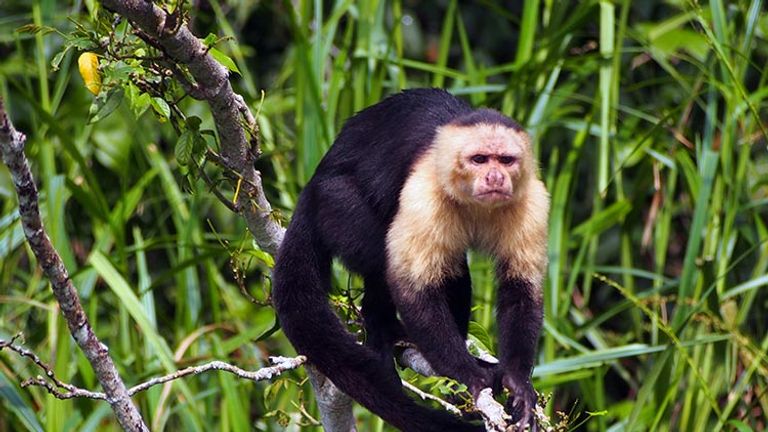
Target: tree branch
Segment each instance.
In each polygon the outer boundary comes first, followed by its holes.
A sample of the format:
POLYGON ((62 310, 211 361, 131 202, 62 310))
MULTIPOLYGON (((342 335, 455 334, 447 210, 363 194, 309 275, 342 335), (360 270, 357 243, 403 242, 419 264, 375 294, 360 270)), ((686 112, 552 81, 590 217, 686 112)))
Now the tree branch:
POLYGON ((188 367, 163 376, 153 378, 145 382, 132 387, 128 390, 131 395, 138 393, 156 385, 191 375, 197 375, 212 370, 224 371, 235 375, 241 378, 253 381, 258 381, 267 380, 280 375, 285 371, 295 369, 307 362, 304 356, 291 357, 274 356, 269 358, 273 366, 261 368, 255 371, 248 371, 222 361, 212 361, 201 365, 188 367))
POLYGON ((40 216, 37 190, 24 152, 25 136, 14 128, 5 111, 2 98, 0 98, 0 150, 4 162, 11 173, 19 202, 19 210, 22 226, 29 245, 46 276, 50 280, 53 293, 58 302, 71 334, 91 365, 122 428, 127 431, 149 431, 128 392, 109 354, 106 346, 100 342, 93 330, 83 309, 77 292, 60 257, 54 248, 45 230, 40 216))
MULTIPOLYGON (((265 367, 252 372, 221 361, 213 361, 200 365, 185 368, 166 375, 152 378, 127 390, 128 396, 133 396, 154 386, 192 375, 198 375, 208 371, 215 370, 231 373, 241 378, 253 381, 267 380, 280 375, 285 371, 295 369, 307 362, 305 356, 299 356, 291 358, 276 356, 268 358, 273 366, 265 367)), ((44 387, 51 394, 60 399, 85 398, 108 401, 108 396, 102 392, 94 392, 63 382, 56 377, 52 369, 31 351, 14 343, 20 337, 17 335, 9 341, 0 339, 0 351, 6 348, 28 358, 46 373, 48 380, 39 375, 28 379, 21 383, 22 388, 32 385, 44 387)))
POLYGON ((225 165, 235 172, 236 176, 242 180, 243 196, 238 196, 234 206, 239 209, 256 241, 263 250, 275 255, 284 235, 284 229, 272 216, 272 208, 264 193, 260 175, 253 165, 259 152, 258 147, 254 148, 249 140, 243 127, 244 122, 252 128, 255 121, 242 97, 234 93, 228 78, 228 70, 208 54, 208 49, 198 38, 194 36, 186 25, 178 22, 178 16, 171 16, 151 2, 144 0, 102 0, 103 6, 129 20, 159 47, 174 62, 186 66, 195 82, 186 84, 194 89, 191 96, 209 103, 221 144, 221 156, 225 165))
POLYGON ((356 432, 355 421, 353 413, 352 399, 336 387, 329 379, 310 364, 307 364, 305 368, 315 393, 318 406, 321 416, 321 420, 324 430, 331 432, 356 432))

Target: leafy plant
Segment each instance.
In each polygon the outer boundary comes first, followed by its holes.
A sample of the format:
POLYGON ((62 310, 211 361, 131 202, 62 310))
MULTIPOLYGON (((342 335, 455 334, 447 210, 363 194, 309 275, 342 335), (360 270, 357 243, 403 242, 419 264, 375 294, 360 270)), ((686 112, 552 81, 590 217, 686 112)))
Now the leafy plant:
MULTIPOLYGON (((766 183, 767 14, 761 0, 525 2, 456 2, 351 1, 211 2, 192 9, 190 2, 162 2, 190 25, 231 74, 231 81, 254 109, 262 153, 258 164, 271 202, 288 218, 297 196, 346 118, 400 88, 442 86, 476 104, 494 107, 520 121, 532 135, 552 201, 544 331, 534 383, 539 392, 552 395, 546 413, 564 412, 578 430, 760 430, 766 427, 768 372, 766 183)), ((243 223, 220 204, 213 192, 226 174, 211 161, 218 149, 209 111, 190 97, 189 75, 168 65, 155 45, 92 2, 34 2, 6 1, 0 8, 0 91, 18 128, 29 136, 27 151, 39 180, 46 225, 86 304, 91 319, 129 383, 208 358, 229 358, 244 367, 259 368, 268 354, 289 354, 293 351, 277 329, 268 301, 270 257, 253 245, 243 223), (99 59, 96 67, 83 82, 75 63, 84 51, 99 59)), ((261 430, 310 429, 317 416, 309 387, 299 372, 278 382, 255 385, 221 374, 199 376, 149 391, 135 398, 153 430, 261 430)), ((0 338, 24 331, 28 345, 50 361, 61 379, 93 388, 93 372, 72 344, 45 283, 24 245, 9 178, 0 173, 0 338)), ((18 383, 34 372, 22 358, 0 354, 0 430, 117 430, 106 405, 88 400, 59 401, 36 389, 20 389, 18 383)), ((484 256, 470 255, 475 299, 472 334, 484 349, 495 349, 493 264, 484 256)), ((352 321, 359 280, 336 265, 333 275, 338 301, 352 321)), ((358 430, 388 430, 381 422, 360 409, 358 430)), ((415 381, 425 390, 434 380, 415 381)))

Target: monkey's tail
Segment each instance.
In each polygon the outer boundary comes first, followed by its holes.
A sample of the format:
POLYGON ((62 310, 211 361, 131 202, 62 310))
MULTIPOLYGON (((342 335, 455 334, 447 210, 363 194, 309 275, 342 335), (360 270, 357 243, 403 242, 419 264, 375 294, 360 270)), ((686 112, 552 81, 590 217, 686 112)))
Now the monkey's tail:
POLYGON ((349 333, 329 304, 328 293, 330 286, 330 258, 317 243, 311 228, 299 220, 294 220, 285 237, 274 268, 272 297, 283 331, 299 353, 306 356, 310 362, 342 391, 392 425, 404 431, 434 432, 457 431, 485 431, 483 427, 470 424, 448 413, 431 409, 418 404, 403 392, 399 376, 391 368, 383 367, 381 359, 373 350, 357 343, 353 335, 349 333))

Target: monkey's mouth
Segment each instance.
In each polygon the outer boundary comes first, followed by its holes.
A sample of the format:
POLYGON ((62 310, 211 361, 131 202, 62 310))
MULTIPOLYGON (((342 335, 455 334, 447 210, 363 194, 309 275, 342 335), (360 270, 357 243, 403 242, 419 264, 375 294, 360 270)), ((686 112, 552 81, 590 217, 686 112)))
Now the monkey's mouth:
POLYGON ((498 189, 494 189, 479 193, 474 196, 482 202, 495 203, 512 199, 512 195, 509 191, 505 190, 498 189))

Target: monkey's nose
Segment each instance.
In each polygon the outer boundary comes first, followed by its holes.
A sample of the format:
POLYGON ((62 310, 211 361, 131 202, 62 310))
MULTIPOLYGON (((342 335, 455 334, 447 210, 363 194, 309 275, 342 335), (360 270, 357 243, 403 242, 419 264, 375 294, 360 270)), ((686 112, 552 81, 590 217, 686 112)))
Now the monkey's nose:
POLYGON ((485 177, 486 183, 489 187, 496 188, 504 186, 504 175, 496 169, 492 169, 487 173, 485 177))

